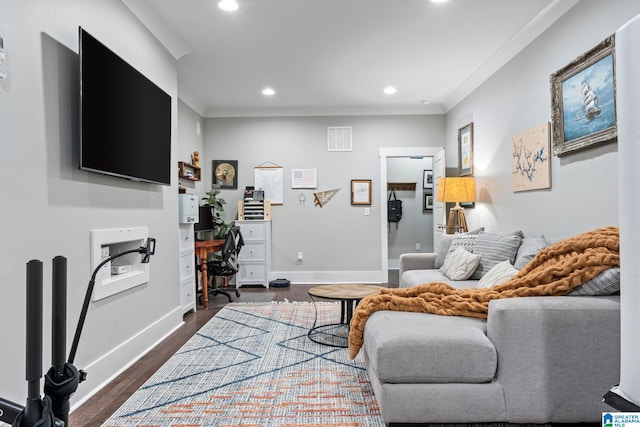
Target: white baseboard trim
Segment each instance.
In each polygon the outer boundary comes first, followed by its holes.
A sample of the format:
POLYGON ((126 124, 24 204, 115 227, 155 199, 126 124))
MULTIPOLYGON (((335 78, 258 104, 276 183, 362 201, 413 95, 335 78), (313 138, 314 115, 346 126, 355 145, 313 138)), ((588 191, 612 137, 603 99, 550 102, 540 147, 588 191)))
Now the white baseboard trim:
POLYGON ((330 284, 349 283, 372 284, 379 284, 387 282, 381 279, 382 275, 382 271, 270 271, 270 280, 274 280, 278 278, 285 278, 291 281, 292 284, 330 284))
POLYGON ((97 393, 162 341, 184 324, 183 318, 182 307, 176 308, 125 341, 85 367, 77 367, 87 372, 87 380, 80 384, 77 391, 72 400, 71 412, 77 408, 97 393))

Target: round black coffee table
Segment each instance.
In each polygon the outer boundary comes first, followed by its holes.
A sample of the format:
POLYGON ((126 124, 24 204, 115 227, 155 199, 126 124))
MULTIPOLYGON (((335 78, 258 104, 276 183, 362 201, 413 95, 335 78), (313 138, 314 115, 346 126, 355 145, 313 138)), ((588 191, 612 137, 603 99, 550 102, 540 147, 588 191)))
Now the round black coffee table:
POLYGON ((316 311, 314 323, 307 335, 314 342, 325 345, 344 348, 348 347, 348 340, 349 324, 353 315, 354 310, 360 300, 369 295, 376 293, 385 287, 376 285, 356 284, 332 284, 328 285, 321 285, 309 288, 308 293, 314 303, 316 311), (316 298, 341 302, 341 309, 340 322, 336 323, 321 325, 317 325, 318 319, 316 302, 316 298))

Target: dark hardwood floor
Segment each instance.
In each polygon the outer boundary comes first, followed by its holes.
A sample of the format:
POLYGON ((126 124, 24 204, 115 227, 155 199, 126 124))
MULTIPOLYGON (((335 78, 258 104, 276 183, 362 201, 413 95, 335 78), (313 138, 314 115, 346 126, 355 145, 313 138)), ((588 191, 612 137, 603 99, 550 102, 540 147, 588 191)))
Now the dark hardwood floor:
MULTIPOLYGON (((184 318, 184 325, 159 344, 104 388, 71 413, 69 423, 72 427, 99 426, 117 409, 191 337, 221 309, 228 301, 225 296, 220 295, 210 298, 207 310, 201 307, 194 312, 187 314, 184 318)), ((288 287, 272 288, 267 289, 260 287, 256 288, 242 287, 241 294, 256 293, 276 293, 272 301, 312 301, 306 292, 312 285, 298 285, 294 284, 288 287)), ((238 298, 233 297, 236 302, 242 302, 242 297, 238 298)))

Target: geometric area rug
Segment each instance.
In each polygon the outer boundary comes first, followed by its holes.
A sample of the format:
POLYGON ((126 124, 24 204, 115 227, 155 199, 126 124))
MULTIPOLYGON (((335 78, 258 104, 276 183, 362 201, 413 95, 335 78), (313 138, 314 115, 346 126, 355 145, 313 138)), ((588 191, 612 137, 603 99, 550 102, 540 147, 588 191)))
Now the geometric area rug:
POLYGON ((227 304, 205 325, 104 423, 101 427, 198 427, 202 426, 289 427, 303 426, 330 427, 384 427, 383 421, 360 354, 355 360, 350 360, 346 349, 317 344, 308 338, 307 334, 317 316, 318 324, 337 323, 340 316, 340 303, 315 303, 227 304))

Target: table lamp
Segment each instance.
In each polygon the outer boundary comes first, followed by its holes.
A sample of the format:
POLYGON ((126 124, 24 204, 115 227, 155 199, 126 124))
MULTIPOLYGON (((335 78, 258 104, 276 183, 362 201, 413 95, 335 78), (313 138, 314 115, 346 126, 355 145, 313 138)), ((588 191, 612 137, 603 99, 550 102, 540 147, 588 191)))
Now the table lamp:
POLYGON ((436 201, 443 202, 456 203, 455 207, 451 208, 447 225, 447 234, 451 234, 457 232, 467 232, 468 230, 464 210, 460 205, 460 202, 476 202, 476 197, 475 178, 471 177, 449 177, 439 179, 436 201))

